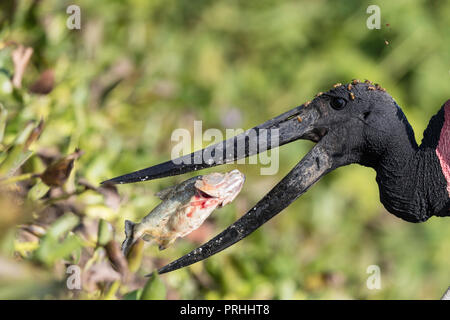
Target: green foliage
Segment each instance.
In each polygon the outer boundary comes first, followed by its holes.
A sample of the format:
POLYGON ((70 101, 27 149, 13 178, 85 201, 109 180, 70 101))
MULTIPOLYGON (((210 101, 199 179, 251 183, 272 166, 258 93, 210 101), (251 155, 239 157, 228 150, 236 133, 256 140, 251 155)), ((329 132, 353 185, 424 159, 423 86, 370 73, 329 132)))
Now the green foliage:
POLYGON ((351 78, 368 79, 381 84, 403 108, 419 139, 430 118, 449 97, 450 67, 449 1, 259 1, 191 1, 171 0, 75 1, 81 7, 81 31, 66 28, 66 7, 74 2, 57 0, 33 1, 25 0, 1 10, 0 23, 0 298, 101 298, 264 299, 374 299, 439 298, 449 284, 450 219, 434 218, 423 224, 408 224, 387 213, 381 204, 373 170, 351 165, 329 174, 278 216, 240 243, 200 264, 147 280, 144 275, 194 249, 242 215, 279 181, 312 146, 303 140, 280 148, 280 168, 276 176, 260 176, 260 165, 231 165, 202 171, 228 170, 237 166, 247 177, 245 187, 234 203, 214 213, 195 237, 178 240, 172 248, 162 251, 142 243, 128 257, 128 268, 117 269, 111 261, 125 264, 115 249, 124 238, 124 220, 140 221, 159 201, 153 194, 185 179, 192 174, 113 188, 99 187, 100 181, 170 159, 172 147, 171 134, 175 128, 193 129, 193 120, 203 120, 203 129, 249 128, 306 101, 319 91, 326 91, 336 82, 348 82, 351 78), (15 66, 12 57, 20 45, 34 49, 19 88, 13 85, 15 66), (67 265, 77 264, 83 275, 82 291, 65 288, 67 265), (369 31, 366 26, 368 4, 380 5, 382 29, 369 31), (374 264, 381 267, 382 290, 367 290, 367 267, 374 264))
POLYGON ((101 218, 99 222, 98 233, 98 244, 99 246, 103 246, 107 245, 107 243, 113 239, 113 232, 111 224, 106 221, 107 220, 102 219, 101 218))
POLYGON ((166 289, 164 284, 157 273, 156 272, 151 275, 151 276, 142 290, 142 292, 139 298, 141 300, 162 300, 166 298, 166 289))
POLYGON ((48 266, 52 265, 58 260, 65 258, 77 249, 81 248, 81 240, 75 235, 68 234, 62 241, 61 238, 78 224, 79 220, 75 215, 67 214, 55 220, 41 240, 38 248, 35 252, 35 259, 48 266))

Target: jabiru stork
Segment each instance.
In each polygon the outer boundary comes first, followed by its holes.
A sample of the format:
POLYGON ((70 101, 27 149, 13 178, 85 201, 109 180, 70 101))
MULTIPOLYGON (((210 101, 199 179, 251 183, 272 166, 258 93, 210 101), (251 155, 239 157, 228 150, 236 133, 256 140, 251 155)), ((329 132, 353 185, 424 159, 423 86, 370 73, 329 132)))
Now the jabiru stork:
MULTIPOLYGON (((257 133, 264 129, 278 129, 279 146, 300 139, 310 140, 316 143, 306 156, 269 192, 251 209, 233 224, 205 244, 158 270, 160 274, 175 270, 205 259, 223 250, 244 238, 288 206, 323 176, 339 167, 355 163, 372 168, 376 171, 376 181, 379 187, 380 199, 387 211, 408 222, 423 222, 433 216, 443 217, 450 215, 450 100, 444 103, 438 113, 431 118, 420 146, 416 142, 412 128, 398 104, 383 88, 368 81, 360 82, 355 79, 351 83, 334 85, 328 92, 320 93, 312 100, 253 128, 257 133)), ((248 150, 250 139, 270 139, 252 135, 247 131, 232 138, 182 157, 108 180, 102 183, 130 183, 177 175, 219 165, 271 149, 269 142, 266 149, 248 150), (242 143, 246 146, 244 154, 237 154, 235 146, 242 143), (232 150, 232 154, 225 157, 227 150, 232 150), (216 158, 217 152, 225 156, 216 158)))

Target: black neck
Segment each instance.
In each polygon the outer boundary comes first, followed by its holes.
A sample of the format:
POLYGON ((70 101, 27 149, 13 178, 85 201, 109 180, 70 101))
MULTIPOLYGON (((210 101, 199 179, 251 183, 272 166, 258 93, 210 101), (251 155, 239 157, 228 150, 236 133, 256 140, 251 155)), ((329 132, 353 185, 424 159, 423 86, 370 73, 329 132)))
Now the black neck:
POLYGON ((441 169, 436 153, 436 148, 439 141, 440 131, 443 125, 437 122, 444 120, 437 113, 430 122, 428 128, 425 132, 423 141, 420 147, 416 143, 413 130, 405 118, 401 121, 402 125, 406 126, 407 130, 396 130, 395 136, 391 136, 383 153, 374 167, 377 173, 377 180, 379 187, 381 201, 388 211, 405 220, 412 222, 420 222, 425 221, 433 215, 443 216, 448 214, 447 208, 449 203, 449 197, 446 189, 447 183, 441 169))

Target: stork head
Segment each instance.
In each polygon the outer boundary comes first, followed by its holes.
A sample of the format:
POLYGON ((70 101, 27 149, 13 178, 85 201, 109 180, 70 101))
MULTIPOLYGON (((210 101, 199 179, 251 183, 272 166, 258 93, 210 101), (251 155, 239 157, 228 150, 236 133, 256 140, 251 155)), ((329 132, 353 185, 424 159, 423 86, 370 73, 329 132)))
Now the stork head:
POLYGON ((345 85, 337 84, 327 92, 318 94, 315 98, 252 129, 258 133, 252 136, 249 130, 235 137, 182 157, 106 181, 110 183, 127 183, 147 180, 185 173, 226 163, 248 156, 300 139, 310 140, 317 143, 310 151, 272 190, 241 218, 217 236, 197 249, 160 269, 159 273, 169 272, 202 260, 220 251, 241 240, 284 209, 324 175, 338 167, 353 163, 358 163, 376 168, 381 158, 388 152, 393 140, 414 140, 411 128, 401 110, 389 94, 382 88, 367 81, 363 83, 355 80, 345 85), (246 148, 244 153, 237 152, 239 144, 248 146, 252 139, 266 140, 266 147, 253 150, 246 148), (276 129, 278 141, 276 145, 271 144, 273 133, 270 129, 276 129))
POLYGON ((355 79, 352 83, 344 85, 336 84, 334 88, 324 93, 319 93, 312 102, 305 104, 302 112, 311 120, 306 131, 300 138, 307 139, 320 143, 329 155, 333 163, 333 169, 337 167, 355 163, 377 168, 380 160, 390 152, 392 148, 417 146, 413 131, 401 109, 390 95, 378 85, 374 85, 367 81, 362 84, 355 79))

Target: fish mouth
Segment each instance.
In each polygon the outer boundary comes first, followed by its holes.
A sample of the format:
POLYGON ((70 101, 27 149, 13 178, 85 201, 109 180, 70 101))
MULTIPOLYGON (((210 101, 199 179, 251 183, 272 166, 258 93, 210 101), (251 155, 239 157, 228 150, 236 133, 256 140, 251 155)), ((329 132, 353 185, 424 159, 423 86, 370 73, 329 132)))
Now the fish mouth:
POLYGON ((245 180, 245 176, 239 170, 235 169, 227 173, 212 173, 203 177, 195 182, 195 188, 212 197, 224 199, 227 203, 232 201, 226 201, 226 199, 230 197, 234 198, 240 191, 245 180))
POLYGON ((197 190, 195 191, 197 194, 199 196, 206 199, 215 198, 216 198, 216 197, 203 191, 199 189, 195 189, 197 190))
POLYGON ((224 164, 278 147, 299 139, 308 140, 316 143, 304 158, 271 190, 243 216, 208 242, 180 258, 159 269, 158 274, 167 273, 203 260, 225 249, 243 239, 273 217, 282 211, 307 190, 324 175, 336 167, 333 163, 333 154, 329 147, 335 143, 327 133, 328 131, 321 121, 322 116, 321 105, 314 102, 296 107, 245 132, 230 139, 171 161, 166 162, 138 171, 108 180, 104 183, 126 183, 142 181, 176 175, 224 164), (246 147, 244 151, 240 153, 236 151, 239 144, 246 147), (257 148, 248 148, 256 139, 259 143, 257 148))

